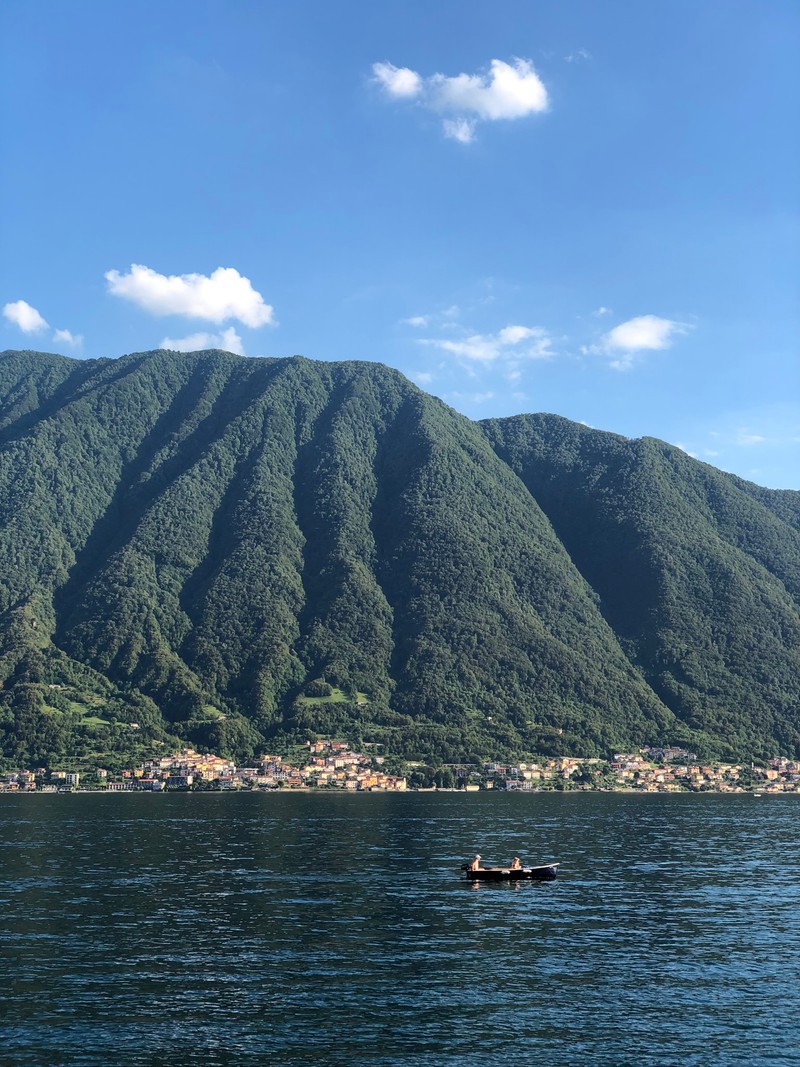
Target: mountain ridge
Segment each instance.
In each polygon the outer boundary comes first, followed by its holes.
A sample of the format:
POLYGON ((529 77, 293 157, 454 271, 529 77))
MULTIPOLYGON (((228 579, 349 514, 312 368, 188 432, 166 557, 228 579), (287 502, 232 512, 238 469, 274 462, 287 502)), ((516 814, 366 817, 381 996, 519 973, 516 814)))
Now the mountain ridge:
POLYGON ((7 758, 44 760, 59 748, 108 753, 177 736, 239 754, 265 747, 272 738, 342 730, 410 754, 460 760, 473 753, 580 752, 590 755, 647 742, 687 741, 705 751, 739 757, 800 751, 800 494, 759 487, 700 463, 654 438, 631 440, 545 414, 473 423, 380 363, 244 358, 214 350, 188 354, 160 351, 89 361, 32 352, 0 352, 0 742, 7 758), (320 703, 305 693, 322 683, 350 694, 347 700, 320 703))

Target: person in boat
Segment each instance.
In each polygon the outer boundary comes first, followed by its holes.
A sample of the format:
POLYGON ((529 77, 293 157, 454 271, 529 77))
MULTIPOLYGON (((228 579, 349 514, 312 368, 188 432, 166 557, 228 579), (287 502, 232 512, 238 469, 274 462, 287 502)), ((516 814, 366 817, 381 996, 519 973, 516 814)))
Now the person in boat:
POLYGON ((469 868, 472 871, 476 871, 481 869, 480 863, 481 857, 480 855, 476 855, 473 861, 470 863, 469 868))
POLYGON ((518 870, 522 869, 522 865, 519 857, 515 856, 509 868, 513 870, 518 870))

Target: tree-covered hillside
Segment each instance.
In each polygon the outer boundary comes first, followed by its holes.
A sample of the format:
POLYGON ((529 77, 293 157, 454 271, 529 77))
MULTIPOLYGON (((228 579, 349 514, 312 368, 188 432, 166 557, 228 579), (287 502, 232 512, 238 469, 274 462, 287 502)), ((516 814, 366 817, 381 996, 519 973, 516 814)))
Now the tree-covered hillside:
POLYGON ((593 754, 649 742, 688 741, 707 750, 747 755, 795 750, 798 744, 800 557, 796 494, 771 493, 713 470, 656 441, 631 442, 540 415, 475 425, 380 364, 247 359, 220 352, 157 352, 85 362, 31 351, 0 354, 0 736, 5 757, 19 763, 48 762, 65 753, 105 760, 179 738, 241 755, 267 747, 278 737, 336 732, 389 745, 393 751, 448 760, 536 751, 593 754))
POLYGON ((800 529, 797 522, 800 493, 765 490, 692 459, 682 451, 653 439, 630 440, 589 429, 556 416, 534 415, 482 423, 497 452, 520 477, 545 512, 575 564, 598 595, 600 608, 629 656, 664 703, 689 727, 726 742, 734 754, 764 750, 766 738, 783 750, 796 752, 800 741, 800 529))

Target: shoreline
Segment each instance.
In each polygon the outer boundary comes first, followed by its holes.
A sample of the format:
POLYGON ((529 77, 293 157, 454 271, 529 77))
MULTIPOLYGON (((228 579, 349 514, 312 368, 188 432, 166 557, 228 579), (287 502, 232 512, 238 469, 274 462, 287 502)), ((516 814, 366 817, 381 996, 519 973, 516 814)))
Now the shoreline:
POLYGON ((226 789, 222 790, 206 789, 201 790, 187 789, 147 790, 142 789, 120 790, 91 789, 51 790, 0 790, 0 800, 5 797, 34 796, 45 797, 88 796, 180 796, 192 795, 201 796, 260 795, 281 796, 309 794, 331 796, 387 796, 444 794, 483 795, 534 795, 538 796, 617 795, 631 795, 651 797, 677 796, 776 797, 800 797, 800 790, 687 790, 649 790, 625 788, 584 789, 472 790, 449 788, 390 790, 371 789, 355 790, 303 787, 292 787, 283 789, 226 789))

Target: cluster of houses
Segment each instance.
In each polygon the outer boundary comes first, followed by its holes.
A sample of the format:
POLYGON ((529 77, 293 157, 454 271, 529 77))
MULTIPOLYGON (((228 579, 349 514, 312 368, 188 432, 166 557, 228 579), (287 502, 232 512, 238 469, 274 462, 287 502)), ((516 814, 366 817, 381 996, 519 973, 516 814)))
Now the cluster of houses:
POLYGON ((573 757, 560 757, 536 763, 522 763, 506 766, 494 763, 484 764, 482 781, 472 780, 465 788, 537 789, 552 788, 627 790, 650 792, 710 791, 736 793, 756 791, 767 793, 800 792, 800 762, 781 757, 770 760, 765 767, 754 767, 750 765, 721 763, 706 764, 698 762, 696 754, 680 748, 652 748, 648 746, 635 753, 616 753, 611 761, 573 757))
POLYGON ((189 748, 169 756, 147 760, 139 767, 112 776, 106 769, 97 769, 93 775, 82 775, 78 772, 49 772, 44 768, 0 775, 0 791, 32 791, 53 792, 89 788, 112 792, 211 789, 225 790, 295 788, 326 788, 356 791, 404 791, 407 787, 406 778, 382 771, 383 757, 354 752, 343 741, 321 741, 306 743, 306 760, 297 765, 273 754, 263 755, 254 765, 238 767, 233 761, 189 748))
POLYGON ((140 768, 124 773, 121 779, 108 785, 109 789, 135 789, 144 790, 181 789, 209 786, 220 789, 333 788, 361 791, 406 789, 406 778, 384 773, 380 768, 384 758, 352 752, 345 741, 306 742, 307 758, 300 766, 290 763, 278 755, 265 754, 252 766, 237 767, 233 762, 211 754, 202 754, 188 748, 172 756, 146 761, 140 768))
MULTIPOLYGON (((57 792, 88 788, 111 792, 213 789, 337 789, 353 791, 406 791, 408 785, 406 777, 385 773, 383 756, 354 752, 345 741, 322 740, 306 743, 303 759, 294 764, 277 755, 264 755, 252 766, 238 767, 228 759, 188 748, 169 756, 147 760, 139 767, 113 775, 100 767, 91 775, 74 771, 22 770, 0 775, 0 792, 57 792)), ((449 765, 449 786, 467 791, 500 790, 596 789, 653 792, 715 791, 726 792, 800 793, 800 762, 781 757, 772 759, 763 767, 722 763, 706 764, 698 762, 696 755, 682 748, 644 748, 633 754, 618 753, 609 761, 594 758, 562 757, 508 764, 449 765)))

